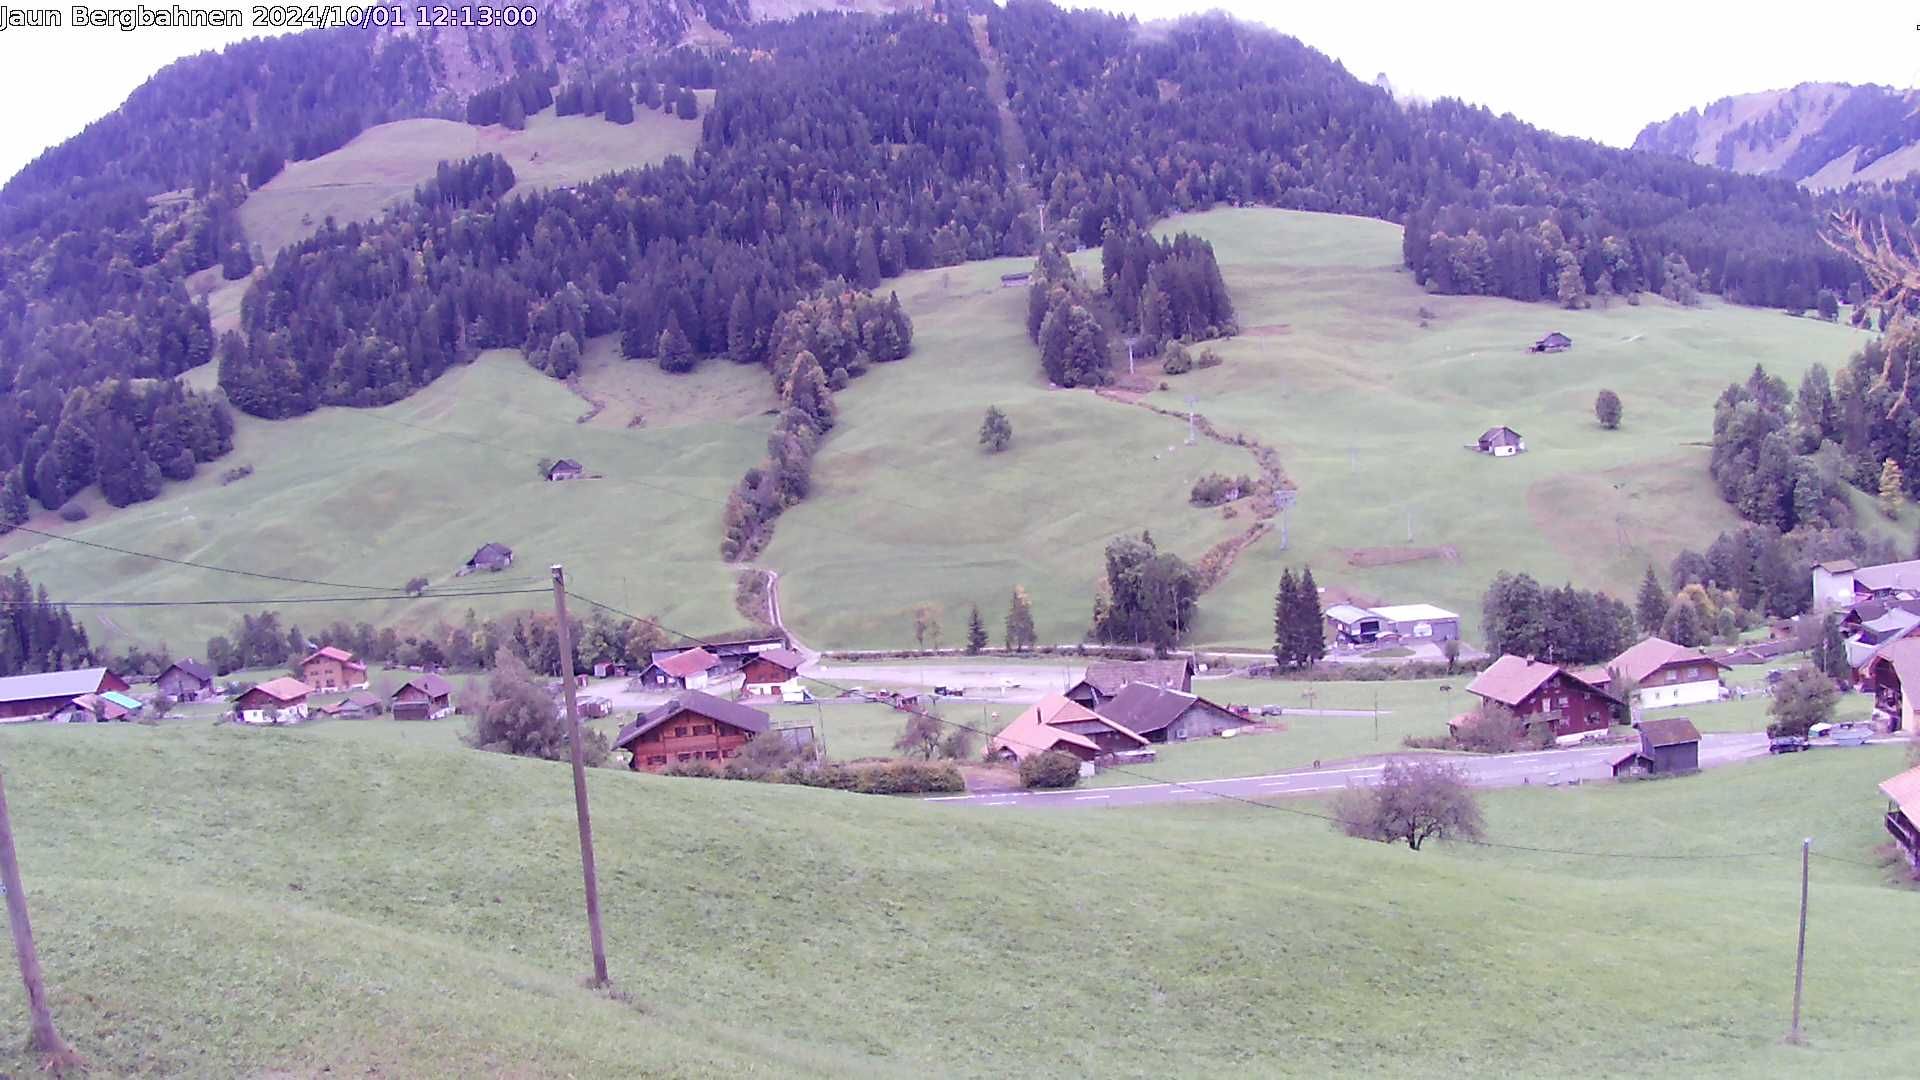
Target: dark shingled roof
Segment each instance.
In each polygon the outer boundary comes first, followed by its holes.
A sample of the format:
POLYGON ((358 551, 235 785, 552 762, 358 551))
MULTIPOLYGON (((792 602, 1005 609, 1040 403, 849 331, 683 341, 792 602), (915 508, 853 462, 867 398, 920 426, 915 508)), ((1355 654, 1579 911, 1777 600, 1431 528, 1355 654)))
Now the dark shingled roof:
POLYGON ((1136 682, 1127 685, 1098 711, 1103 716, 1137 733, 1144 735, 1163 730, 1194 704, 1204 703, 1215 708, 1222 708, 1196 695, 1136 682))
POLYGON ((396 698, 400 690, 410 687, 417 687, 431 697, 439 697, 451 694, 453 688, 450 682, 440 675, 434 673, 412 674, 395 692, 396 698))
POLYGON ((1655 748, 1700 741, 1700 733, 1688 719, 1682 717, 1642 720, 1639 731, 1647 745, 1655 748))
POLYGON ((1114 697, 1129 683, 1143 683, 1152 686, 1178 688, 1187 684, 1191 670, 1191 662, 1184 657, 1161 660, 1130 661, 1097 659, 1089 661, 1083 681, 1104 697, 1114 697))
POLYGON ((169 670, 178 669, 190 677, 202 682, 211 682, 214 673, 207 666, 192 659, 176 660, 169 666, 169 670))
POLYGON ((677 694, 667 702, 622 728, 612 746, 623 749, 640 736, 684 712, 688 712, 756 734, 767 732, 770 725, 768 713, 696 691, 685 691, 677 694))

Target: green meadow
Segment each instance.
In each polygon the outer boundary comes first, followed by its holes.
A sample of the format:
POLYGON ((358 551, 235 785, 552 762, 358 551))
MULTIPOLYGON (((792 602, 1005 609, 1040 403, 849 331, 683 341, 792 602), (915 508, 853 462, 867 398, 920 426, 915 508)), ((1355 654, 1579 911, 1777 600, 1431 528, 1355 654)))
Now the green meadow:
MULTIPOLYGON (((1230 208, 1168 222, 1215 242, 1244 330, 1214 345, 1224 364, 1169 379, 1150 401, 1178 411, 1190 395, 1214 424, 1273 445, 1299 494, 1284 551, 1277 533, 1255 543, 1198 606, 1193 644, 1264 648, 1270 640, 1273 587, 1284 567, 1310 565, 1329 593, 1380 603, 1432 602, 1460 613, 1473 640, 1484 586, 1501 569, 1631 595, 1644 571, 1738 523, 1705 474, 1713 399, 1759 362, 1793 382, 1815 360, 1838 366, 1866 337, 1847 327, 1716 302, 1683 309, 1654 297, 1577 312, 1498 299, 1427 296, 1399 266, 1399 227, 1367 218, 1230 208), (1519 429, 1529 451, 1498 461, 1463 448, 1496 423, 1519 429), (1623 397, 1622 429, 1600 430, 1590 405, 1602 386, 1623 397), (1542 357, 1525 346, 1556 327, 1575 339, 1571 352, 1542 357)), ((252 463, 256 474, 227 488, 206 475, 136 508, 111 512, 87 494, 94 519, 73 528, 43 514, 43 525, 103 543, 285 574, 396 586, 419 573, 440 584, 483 541, 509 542, 530 574, 565 560, 584 591, 698 634, 734 626, 732 569, 717 559, 723 501, 743 470, 760 460, 774 402, 762 372, 713 359, 686 377, 620 359, 611 338, 589 343, 577 396, 500 352, 451 373, 407 401, 380 410, 336 410, 273 424, 242 419, 237 451, 210 472, 252 463), (535 459, 574 455, 608 478, 556 491, 537 481, 535 459)), ((1142 532, 1191 560, 1248 526, 1245 509, 1195 509, 1186 496, 1200 474, 1253 472, 1250 454, 1203 438, 1188 446, 1180 419, 1046 383, 1024 330, 1025 290, 999 284, 1029 261, 1006 259, 912 273, 891 282, 916 325, 913 355, 873 370, 839 393, 840 422, 818 452, 811 497, 785 514, 759 565, 780 571, 784 614, 797 635, 814 648, 896 647, 912 641, 915 607, 935 604, 946 646, 962 644, 969 608, 977 603, 997 644, 1012 587, 1028 589, 1042 642, 1084 638, 1108 540, 1142 532), (1011 417, 1013 447, 992 455, 977 445, 979 422, 990 404, 1011 417)), ((14 535, 0 545, 61 600, 275 596, 245 583, 14 535)), ((131 610, 88 615, 90 631, 199 645, 231 612, 131 610)), ((460 615, 465 604, 424 601, 396 609, 403 625, 460 615)), ((1863 522, 1909 537, 1920 512, 1863 522)), ((363 603, 352 617, 383 620, 363 603)))
POLYGON ((280 249, 315 233, 329 216, 340 224, 373 219, 394 202, 411 197, 416 186, 434 176, 437 164, 487 153, 501 154, 515 170, 515 191, 575 184, 603 174, 656 163, 673 154, 689 154, 699 140, 700 124, 642 108, 631 125, 615 125, 595 116, 556 117, 550 109, 530 117, 524 130, 516 131, 497 125, 478 127, 454 120, 424 118, 396 121, 371 127, 337 150, 313 159, 288 163, 284 170, 248 197, 240 209, 241 222, 250 242, 259 246, 270 260, 280 249))
MULTIPOLYGON (((1917 899, 1882 862, 1877 781, 1903 765, 1897 749, 1801 755, 1671 781, 1485 795, 1490 840, 1510 846, 1687 858, 1600 858, 1442 845, 1418 853, 1337 837, 1309 803, 1013 813, 774 786, 592 772, 590 782, 613 995, 583 987, 588 960, 566 766, 460 750, 414 725, 367 721, 265 731, 191 724, 16 728, 1 733, 20 854, 55 1017, 97 1075, 714 1076, 1663 1076, 1898 1075, 1920 1047, 1904 1017, 1910 969, 1886 944, 1917 899), (1809 935, 1805 1049, 1783 1045, 1792 985, 1799 837, 1845 862, 1816 861, 1809 935)), ((0 1070, 27 1075, 20 985, 0 979, 0 1070)))

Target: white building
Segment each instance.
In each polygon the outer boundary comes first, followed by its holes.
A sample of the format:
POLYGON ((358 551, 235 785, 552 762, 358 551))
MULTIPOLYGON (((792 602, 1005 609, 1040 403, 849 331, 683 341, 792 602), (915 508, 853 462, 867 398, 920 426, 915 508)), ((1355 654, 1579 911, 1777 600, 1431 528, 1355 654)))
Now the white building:
POLYGON ((1590 668, 1576 674, 1584 681, 1611 691, 1615 676, 1635 683, 1634 702, 1642 709, 1666 708, 1719 701, 1727 692, 1721 682, 1722 663, 1694 648, 1684 647, 1657 637, 1648 637, 1625 651, 1601 667, 1590 668))

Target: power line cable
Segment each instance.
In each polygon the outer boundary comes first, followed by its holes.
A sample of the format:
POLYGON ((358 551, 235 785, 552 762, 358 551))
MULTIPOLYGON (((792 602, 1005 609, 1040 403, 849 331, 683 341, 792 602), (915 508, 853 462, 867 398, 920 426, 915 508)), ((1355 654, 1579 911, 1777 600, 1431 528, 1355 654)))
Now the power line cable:
MULTIPOLYGON (((1494 841, 1454 838, 1453 842, 1484 848, 1573 857, 1663 861, 1722 860, 1777 857, 1798 852, 1757 851, 1695 854, 1587 851, 1502 843, 1494 841)), ((1286 805, 1213 790, 1196 783, 1164 779, 1122 767, 1109 767, 1108 772, 1138 778, 1154 785, 1195 792, 1212 798, 1285 813, 1339 825, 1341 820, 1333 816, 1286 805)), ((700 636, 683 633, 650 618, 638 616, 568 589, 567 595, 592 607, 651 626, 675 637, 703 646, 716 643, 700 636)), ((914 707, 896 704, 892 707, 909 714, 931 720, 945 727, 967 731, 990 739, 997 734, 914 707)), ((854 688, 810 675, 812 681, 844 693, 854 688)))
POLYGON ((412 593, 394 593, 387 595, 352 594, 348 595, 234 599, 65 601, 0 600, 0 608, 14 609, 35 608, 151 608, 219 606, 276 606, 301 604, 431 600, 499 596, 533 595, 547 593, 549 589, 530 587, 517 589, 489 589, 464 591, 412 593))
POLYGON ((46 538, 119 554, 202 570, 284 583, 311 585, 325 588, 388 592, 395 591, 391 585, 379 586, 333 582, 226 567, 129 549, 36 529, 23 525, 14 525, 13 530, 46 538))

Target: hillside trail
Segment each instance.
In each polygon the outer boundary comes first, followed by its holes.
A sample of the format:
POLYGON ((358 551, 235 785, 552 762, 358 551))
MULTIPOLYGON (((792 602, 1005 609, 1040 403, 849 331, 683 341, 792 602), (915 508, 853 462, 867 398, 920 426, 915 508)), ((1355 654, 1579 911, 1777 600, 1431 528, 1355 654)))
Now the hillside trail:
MULTIPOLYGON (((1280 507, 1276 495, 1281 492, 1292 493, 1296 490, 1288 480, 1276 450, 1242 433, 1226 433, 1197 411, 1191 418, 1194 432, 1222 445, 1245 450, 1253 457, 1260 472, 1260 479, 1273 494, 1255 495, 1247 500, 1251 505, 1253 520, 1247 528, 1209 548, 1195 565, 1200 578, 1200 592, 1204 593, 1224 580, 1241 554, 1272 531, 1280 507)), ((1152 404, 1136 394, 1110 387, 1100 387, 1094 393, 1108 401, 1140 408, 1177 420, 1187 421, 1188 414, 1152 404)))

